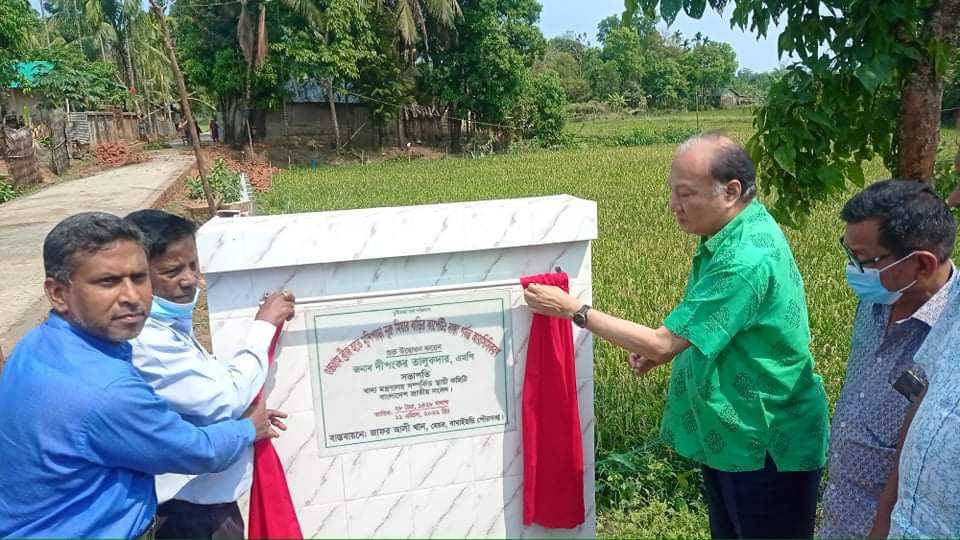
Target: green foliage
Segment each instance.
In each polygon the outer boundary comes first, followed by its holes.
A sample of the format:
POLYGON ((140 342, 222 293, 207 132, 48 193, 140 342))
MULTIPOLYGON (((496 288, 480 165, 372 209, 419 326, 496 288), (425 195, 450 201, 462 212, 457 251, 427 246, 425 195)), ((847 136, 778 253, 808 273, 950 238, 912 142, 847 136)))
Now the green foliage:
POLYGON ((670 125, 665 125, 658 128, 637 128, 627 135, 622 135, 614 137, 614 144, 618 146, 645 146, 661 144, 678 144, 697 134, 696 130, 670 125))
POLYGON ((4 203, 13 199, 18 195, 18 192, 11 182, 7 178, 6 176, 0 175, 0 204, 4 203))
POLYGON ((546 146, 557 145, 563 143, 564 126, 566 122, 566 115, 565 106, 567 102, 565 93, 558 76, 551 72, 534 74, 529 72, 524 79, 518 105, 514 111, 512 120, 524 138, 531 138, 546 146))
POLYGON ((742 94, 764 98, 768 93, 772 85, 783 76, 786 70, 779 68, 769 72, 764 72, 758 73, 746 68, 742 68, 736 73, 730 87, 742 94))
POLYGON ((803 68, 794 66, 772 87, 765 106, 757 111, 755 121, 757 132, 747 145, 757 165, 761 191, 769 196, 776 194, 776 205, 771 209, 780 222, 797 227, 818 201, 827 200, 852 187, 863 187, 865 180, 863 165, 879 156, 890 170, 894 169, 895 141, 894 135, 898 116, 898 97, 896 92, 889 88, 882 92, 868 92, 853 75, 818 77, 803 68), (841 104, 836 101, 838 95, 844 96, 845 103, 841 104))
POLYGON ((518 104, 525 73, 543 53, 545 44, 542 35, 536 25, 541 8, 537 0, 463 0, 460 4, 464 16, 455 24, 456 36, 435 44, 431 54, 431 63, 422 66, 423 83, 425 88, 443 102, 453 104, 455 110, 465 109, 473 112, 480 121, 502 124, 518 104))
MULTIPOLYGON (((239 172, 230 169, 222 158, 216 160, 213 167, 207 172, 207 179, 217 199, 222 202, 227 203, 237 202, 241 200, 242 196, 241 178, 239 172)), ((196 200, 204 200, 205 196, 200 176, 187 180, 188 196, 196 200)))
POLYGON ((113 107, 124 108, 128 95, 127 89, 116 80, 116 68, 115 64, 99 61, 89 61, 74 47, 64 44, 57 44, 52 46, 29 51, 27 55, 34 60, 48 61, 54 64, 54 69, 40 76, 31 84, 25 87, 25 91, 40 98, 41 102, 52 108, 63 106, 68 99, 72 110, 100 110, 113 107))
POLYGON ((592 95, 590 84, 582 67, 574 53, 559 49, 555 37, 548 47, 543 60, 536 65, 537 71, 552 71, 557 77, 569 100, 573 102, 581 102, 589 100, 592 95))
POLYGON ((24 51, 27 47, 30 35, 39 26, 39 19, 26 0, 0 0, 0 92, 5 91, 9 84, 17 79, 14 63, 20 60, 28 60, 24 55, 24 51))
MULTIPOLYGON (((785 24, 778 40, 779 53, 794 55, 798 60, 770 90, 767 100, 756 113, 756 132, 749 149, 758 163, 765 193, 776 196, 775 216, 782 222, 796 227, 811 211, 813 206, 848 188, 864 184, 863 165, 878 155, 892 170, 900 158, 897 136, 901 92, 919 62, 931 62, 936 76, 946 76, 957 48, 936 36, 931 23, 937 0, 885 2, 881 10, 874 0, 855 0, 831 3, 825 10, 821 3, 798 0, 734 0, 730 25, 764 36, 772 20, 785 24)), ((677 0, 625 0, 625 15, 657 10, 669 25, 682 8, 689 16, 699 19, 707 2, 681 2, 677 0)), ((720 13, 730 1, 710 0, 709 6, 720 13)))
POLYGON ((711 91, 722 89, 730 85, 733 80, 738 66, 735 53, 732 47, 726 43, 713 42, 708 40, 698 40, 694 46, 683 54, 680 59, 682 70, 687 80, 692 87, 711 91))

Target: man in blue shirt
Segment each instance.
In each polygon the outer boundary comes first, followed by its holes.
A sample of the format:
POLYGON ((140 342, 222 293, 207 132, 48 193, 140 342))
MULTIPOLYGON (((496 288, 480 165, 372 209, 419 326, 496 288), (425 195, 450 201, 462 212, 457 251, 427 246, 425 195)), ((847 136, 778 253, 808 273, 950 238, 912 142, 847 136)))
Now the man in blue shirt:
POLYGON ((135 537, 151 531, 156 509, 154 475, 169 472, 197 474, 225 470, 253 441, 277 435, 263 406, 252 409, 247 418, 226 421, 199 428, 181 419, 157 396, 131 363, 131 348, 127 341, 139 335, 149 311, 152 291, 141 233, 132 225, 111 214, 87 213, 69 217, 53 228, 44 241, 45 292, 53 308, 47 321, 29 333, 15 348, 0 378, 0 445, 0 537, 135 537))
POLYGON ((854 323, 851 348, 842 390, 836 406, 831 428, 829 479, 822 501, 823 515, 818 536, 824 538, 863 538, 871 530, 884 484, 895 466, 897 440, 911 401, 895 389, 894 384, 909 368, 922 377, 923 371, 914 366, 914 356, 945 311, 953 284, 958 281, 951 258, 956 237, 956 222, 947 205, 927 184, 913 181, 888 180, 875 183, 849 200, 840 214, 846 225, 841 244, 847 256, 846 274, 849 283, 860 299, 854 323))

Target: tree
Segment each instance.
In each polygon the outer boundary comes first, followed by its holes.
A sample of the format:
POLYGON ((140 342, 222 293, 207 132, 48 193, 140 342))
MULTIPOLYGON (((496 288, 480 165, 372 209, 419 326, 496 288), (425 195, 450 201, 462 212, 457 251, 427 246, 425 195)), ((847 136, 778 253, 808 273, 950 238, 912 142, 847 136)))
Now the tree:
POLYGON ((879 155, 898 177, 926 181, 933 181, 939 140, 940 107, 947 67, 960 44, 960 0, 885 1, 880 9, 874 0, 811 2, 800 0, 698 0, 625 0, 625 17, 641 10, 647 14, 657 11, 669 25, 683 8, 690 17, 701 18, 707 5, 719 12, 732 3, 731 25, 765 35, 772 20, 786 23, 778 41, 779 52, 794 54, 798 60, 772 88, 766 102, 757 112, 757 131, 748 146, 758 164, 765 192, 778 194, 773 212, 787 224, 797 224, 816 202, 843 190, 848 182, 863 184, 863 162, 879 155))
POLYGON ((0 0, 0 92, 4 91, 9 87, 10 83, 16 80, 17 76, 14 63, 18 60, 23 60, 22 53, 26 47, 30 34, 39 24, 39 19, 26 0, 0 0))
POLYGON ((636 106, 641 96, 645 95, 641 83, 645 68, 646 54, 636 30, 628 26, 619 26, 606 35, 602 50, 600 54, 600 60, 606 65, 594 73, 608 77, 606 82, 610 88, 603 98, 614 93, 632 96, 631 104, 636 106), (610 77, 615 71, 616 77, 610 77))
POLYGON ((536 25, 541 8, 537 0, 464 0, 460 4, 464 16, 455 24, 455 30, 431 50, 430 62, 422 67, 423 81, 426 87, 447 106, 451 121, 452 144, 455 150, 459 150, 460 127, 458 117, 471 113, 477 121, 492 124, 501 124, 508 121, 508 116, 520 99, 524 74, 542 54, 545 46, 543 37, 536 25))
POLYGON ((551 71, 536 73, 528 71, 524 78, 522 88, 521 97, 512 115, 521 136, 533 139, 543 144, 551 145, 561 143, 566 116, 564 107, 568 101, 564 89, 558 76, 551 71))
POLYGON ((548 41, 545 55, 542 61, 538 62, 536 68, 537 72, 550 71, 556 75, 566 94, 571 101, 578 102, 588 101, 591 96, 592 91, 582 63, 585 47, 581 42, 575 40, 571 41, 567 38, 559 37, 548 41))
POLYGON ((185 79, 180 69, 173 41, 166 23, 166 16, 162 7, 158 4, 158 0, 150 0, 151 9, 159 25, 164 47, 169 59, 179 94, 183 114, 187 124, 185 129, 189 131, 198 170, 211 218, 215 216, 217 208, 217 204, 214 198, 212 189, 206 176, 206 167, 203 153, 200 146, 199 134, 196 126, 196 122, 192 112, 188 93, 185 84, 185 79))
POLYGON ((54 64, 54 68, 48 72, 37 76, 34 82, 24 87, 25 91, 39 98, 41 102, 52 108, 63 107, 68 99, 72 110, 99 110, 106 107, 123 107, 128 94, 125 87, 116 80, 116 66, 111 63, 99 61, 87 61, 77 49, 65 43, 59 43, 52 46, 28 51, 24 55, 34 61, 45 61, 54 64))
POLYGON ((686 79, 692 87, 702 95, 711 95, 717 91, 729 86, 733 80, 738 66, 735 52, 729 44, 700 39, 695 42, 695 45, 684 53, 680 61, 686 79))
POLYGON ((429 54, 430 33, 428 27, 431 20, 440 28, 447 29, 452 28, 457 19, 463 15, 458 0, 377 0, 377 6, 391 14, 396 24, 394 28, 401 48, 405 53, 414 52, 418 41, 423 43, 425 54, 429 54))
POLYGON ((604 44, 607 38, 613 30, 623 27, 628 28, 632 28, 637 34, 644 49, 656 48, 665 40, 656 27, 656 17, 647 14, 641 11, 634 11, 632 17, 622 18, 615 14, 602 19, 598 24, 598 28, 597 39, 599 43, 604 44))

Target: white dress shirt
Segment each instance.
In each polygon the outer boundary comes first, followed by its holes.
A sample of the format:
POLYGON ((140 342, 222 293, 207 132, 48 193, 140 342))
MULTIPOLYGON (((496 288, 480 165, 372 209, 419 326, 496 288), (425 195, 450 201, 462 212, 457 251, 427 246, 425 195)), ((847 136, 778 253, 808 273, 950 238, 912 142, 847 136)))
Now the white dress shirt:
MULTIPOLYGON (((268 368, 268 348, 277 327, 265 321, 254 321, 247 336, 245 344, 229 362, 223 362, 207 352, 194 336, 191 319, 170 318, 151 313, 140 336, 130 342, 133 347, 133 364, 160 397, 187 421, 201 427, 224 420, 240 418, 264 384, 268 368)), ((199 504, 216 504, 236 501, 241 494, 249 490, 252 481, 253 451, 252 445, 244 451, 236 462, 223 472, 196 476, 176 474, 165 474, 156 477, 158 503, 173 499, 199 504)))

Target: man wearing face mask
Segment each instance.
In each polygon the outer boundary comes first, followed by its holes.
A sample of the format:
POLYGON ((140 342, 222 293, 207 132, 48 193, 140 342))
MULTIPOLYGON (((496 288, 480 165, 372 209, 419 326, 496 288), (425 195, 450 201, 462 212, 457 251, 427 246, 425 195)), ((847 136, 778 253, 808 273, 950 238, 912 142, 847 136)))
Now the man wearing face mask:
MULTIPOLYGON (((193 313, 199 294, 199 273, 194 224, 178 216, 157 210, 141 210, 125 218, 140 229, 145 237, 153 295, 151 312, 142 333, 133 341, 133 363, 160 397, 189 422, 201 426, 240 416, 260 391, 268 370, 268 349, 277 328, 294 316, 294 297, 290 292, 268 295, 259 311, 239 352, 227 363, 211 356, 196 340, 193 329, 193 313)), ((230 469, 219 473, 198 476, 164 475, 157 478, 158 511, 158 538, 243 538, 244 526, 236 499, 251 487, 253 451, 251 446, 230 469)), ((286 429, 280 419, 287 416, 279 411, 268 411, 276 428, 286 429)))
POLYGON ((914 377, 922 384, 926 382, 922 370, 914 366, 914 356, 947 305, 951 289, 960 284, 951 260, 956 234, 956 222, 948 207, 927 184, 910 181, 889 180, 875 183, 849 200, 840 213, 847 226, 840 242, 847 259, 845 270, 848 283, 859 298, 844 384, 833 418, 829 458, 829 482, 823 498, 824 519, 818 535, 825 538, 865 537, 870 531, 884 485, 896 462, 896 449, 900 428, 914 395, 906 396, 899 391, 901 377, 914 377))
POLYGON ((525 291, 526 302, 535 313, 568 318, 605 340, 630 351, 629 363, 638 375, 672 362, 669 391, 661 425, 662 440, 680 454, 701 464, 713 538, 804 538, 813 535, 819 482, 827 447, 827 401, 820 378, 814 371, 803 282, 785 235, 761 203, 755 199, 755 168, 744 148, 716 133, 692 138, 679 147, 671 167, 668 183, 670 190, 669 206, 683 232, 701 237, 682 300, 658 328, 645 326, 598 311, 555 287, 531 285, 525 291))

